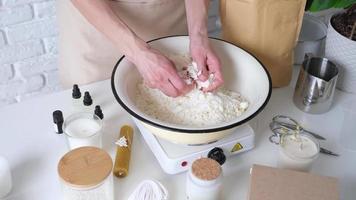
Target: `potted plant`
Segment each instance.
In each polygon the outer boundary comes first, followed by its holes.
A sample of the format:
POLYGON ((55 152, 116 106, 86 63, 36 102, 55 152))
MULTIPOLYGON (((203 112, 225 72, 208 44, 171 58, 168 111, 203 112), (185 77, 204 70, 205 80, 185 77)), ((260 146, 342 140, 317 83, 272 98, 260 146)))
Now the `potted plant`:
POLYGON ((342 90, 348 92, 356 93, 356 0, 313 0, 307 2, 307 9, 313 12, 322 10, 330 8, 344 8, 345 10, 334 14, 329 21, 328 29, 325 47, 325 56, 339 66, 340 72, 337 87, 342 90))

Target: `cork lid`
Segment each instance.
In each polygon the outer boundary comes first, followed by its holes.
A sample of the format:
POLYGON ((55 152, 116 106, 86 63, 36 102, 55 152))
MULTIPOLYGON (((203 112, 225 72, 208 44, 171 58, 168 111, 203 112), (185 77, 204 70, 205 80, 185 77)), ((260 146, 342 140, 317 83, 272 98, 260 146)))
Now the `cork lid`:
POLYGON ((69 152, 63 156, 60 160, 58 164, 58 173, 62 181, 63 181, 68 185, 79 188, 88 188, 96 186, 104 181, 110 174, 112 170, 113 164, 112 160, 108 153, 101 149, 94 147, 80 147, 69 152))
POLYGON ((213 180, 219 177, 221 173, 221 168, 220 164, 216 161, 212 159, 208 158, 201 158, 193 162, 192 167, 192 174, 196 177, 202 180, 206 180, 208 181, 213 180))

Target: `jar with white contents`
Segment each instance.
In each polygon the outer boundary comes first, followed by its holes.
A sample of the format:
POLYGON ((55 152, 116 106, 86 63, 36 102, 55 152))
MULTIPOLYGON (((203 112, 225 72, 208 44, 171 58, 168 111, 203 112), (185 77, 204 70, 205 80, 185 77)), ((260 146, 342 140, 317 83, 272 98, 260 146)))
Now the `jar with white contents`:
POLYGON ((281 139, 281 143, 279 147, 278 166, 282 168, 291 169, 301 171, 309 171, 311 168, 313 163, 318 156, 320 150, 319 143, 312 137, 308 135, 298 133, 300 134, 295 134, 283 135, 281 139))
POLYGON ((113 182, 112 173, 113 163, 108 153, 101 149, 94 147, 80 147, 69 152, 62 157, 58 165, 58 172, 62 188, 62 199, 67 200, 114 200, 113 187, 113 182))
POLYGON ((84 146, 92 146, 102 148, 102 135, 103 121, 96 115, 92 113, 86 112, 81 112, 79 113, 75 113, 67 117, 64 122, 63 127, 64 132, 67 137, 69 149, 73 149, 84 146))
POLYGON ((216 161, 212 159, 208 158, 201 158, 195 161, 194 161, 190 169, 187 174, 186 193, 187 199, 192 200, 218 200, 222 199, 221 195, 222 185, 222 170, 220 164, 216 161))

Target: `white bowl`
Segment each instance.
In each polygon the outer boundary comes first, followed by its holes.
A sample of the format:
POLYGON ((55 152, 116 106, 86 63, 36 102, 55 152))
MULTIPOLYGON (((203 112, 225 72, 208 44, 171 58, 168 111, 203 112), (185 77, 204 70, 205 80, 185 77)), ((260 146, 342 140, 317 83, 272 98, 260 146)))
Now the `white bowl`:
MULTIPOLYGON (((231 121, 215 125, 203 127, 191 127, 184 125, 177 125, 156 119, 140 111, 135 104, 135 96, 137 84, 142 78, 134 65, 122 56, 114 68, 111 79, 112 89, 115 97, 123 108, 145 126, 149 131, 157 136, 175 143, 192 144, 203 144, 219 140, 232 132, 240 125, 245 123, 257 115, 266 105, 269 100, 271 93, 271 78, 265 67, 253 56, 244 50, 228 42, 214 38, 210 38, 210 42, 213 48, 221 60, 223 75, 225 83, 225 88, 241 93, 250 103, 249 108, 242 115, 231 121)), ((152 47, 166 53, 178 53, 183 54, 189 52, 189 36, 170 36, 153 40, 149 42, 152 47)))

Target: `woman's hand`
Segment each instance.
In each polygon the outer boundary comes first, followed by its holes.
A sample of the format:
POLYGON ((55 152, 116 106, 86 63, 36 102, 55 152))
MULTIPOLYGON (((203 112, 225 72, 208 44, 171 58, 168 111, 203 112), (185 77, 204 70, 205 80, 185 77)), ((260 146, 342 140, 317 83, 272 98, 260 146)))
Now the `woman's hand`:
POLYGON ((92 1, 72 0, 73 4, 86 18, 90 23, 110 39, 115 46, 125 55, 127 59, 134 63, 148 85, 151 87, 159 89, 169 96, 176 97, 184 94, 190 91, 195 86, 193 85, 188 86, 178 75, 173 63, 156 50, 150 48, 146 42, 140 38, 127 26, 125 22, 118 17, 111 8, 108 1, 92 1))
POLYGON ((207 27, 208 9, 210 0, 185 0, 188 26, 189 31, 190 43, 190 52, 193 59, 197 64, 199 69, 202 73, 199 77, 200 81, 206 81, 212 73, 213 77, 213 81, 208 87, 203 89, 204 92, 212 91, 216 89, 223 84, 223 78, 221 72, 221 68, 220 61, 211 47, 209 43, 207 27))
POLYGON ((190 52, 193 60, 197 63, 198 67, 198 69, 202 72, 200 76, 198 77, 201 81, 205 81, 209 78, 210 74, 213 74, 213 82, 207 88, 203 88, 203 91, 207 92, 212 91, 216 89, 224 83, 221 71, 221 66, 219 58, 217 56, 211 47, 209 43, 209 40, 207 36, 199 36, 197 37, 191 37, 190 44, 190 52))
POLYGON ((157 50, 151 48, 147 48, 147 49, 137 52, 134 59, 132 60, 137 67, 138 70, 143 77, 145 84, 152 88, 156 88, 159 89, 168 96, 175 97, 183 95, 187 93, 193 89, 194 85, 187 85, 178 74, 174 65, 169 59, 164 56, 157 50))

